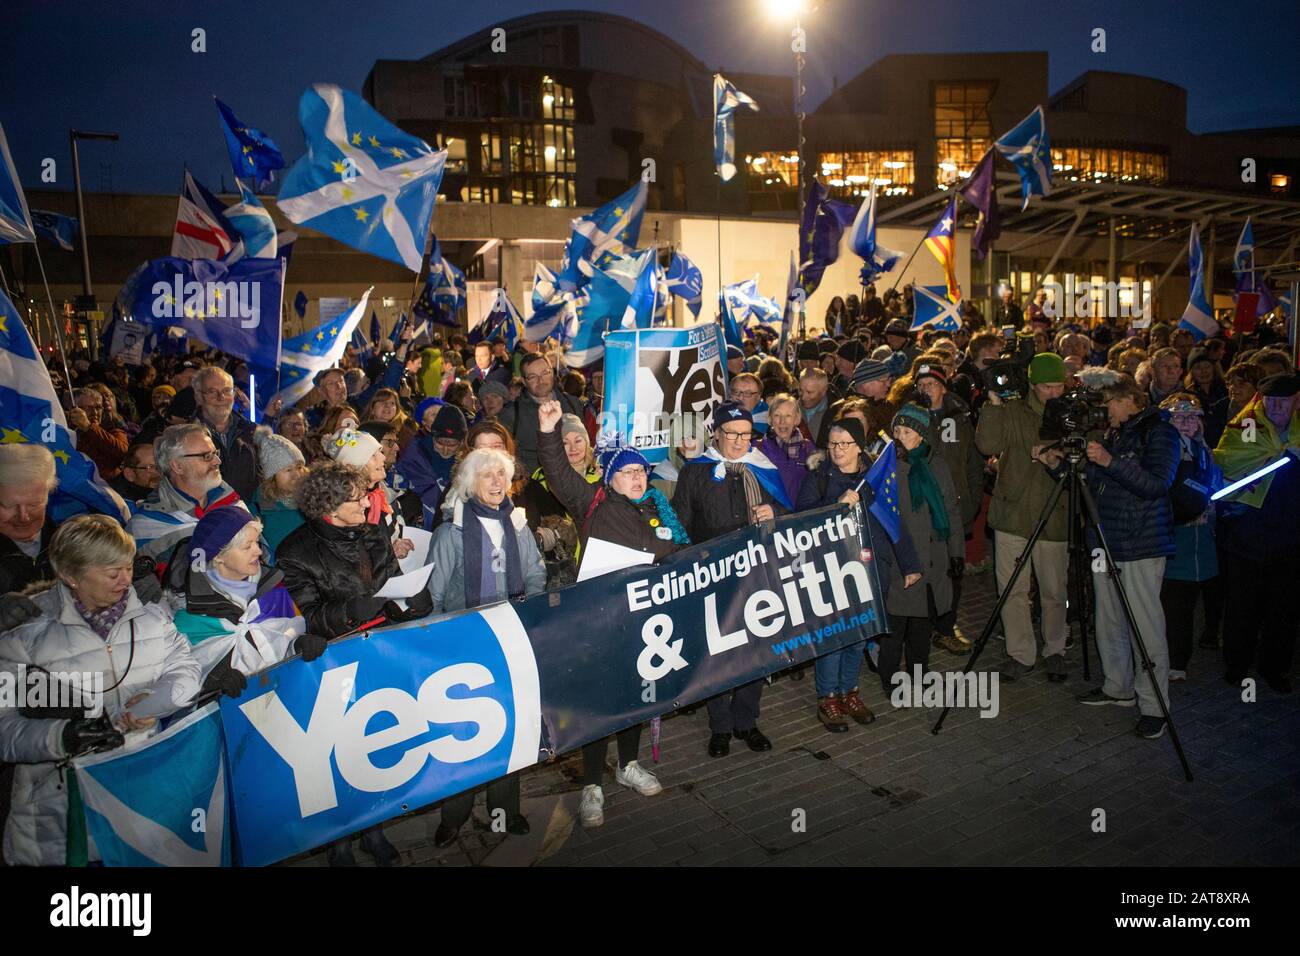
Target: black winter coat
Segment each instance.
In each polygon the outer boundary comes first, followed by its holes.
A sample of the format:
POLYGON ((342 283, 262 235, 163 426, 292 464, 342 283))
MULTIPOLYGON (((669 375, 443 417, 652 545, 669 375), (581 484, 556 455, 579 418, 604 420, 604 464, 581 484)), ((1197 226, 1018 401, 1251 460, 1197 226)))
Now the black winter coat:
MULTIPOLYGON (((1158 407, 1148 406, 1115 431, 1109 432, 1103 443, 1114 459, 1106 469, 1090 463, 1087 467, 1087 481, 1096 499, 1102 527, 1116 561, 1130 561, 1174 555, 1176 551, 1172 505, 1169 494, 1179 465, 1181 448, 1178 431, 1163 420, 1158 407)), ((1089 529, 1089 548, 1099 546, 1094 530, 1089 529)))
POLYGON ((561 432, 557 428, 548 433, 539 432, 538 452, 549 489, 573 518, 584 546, 589 536, 653 554, 657 562, 682 547, 669 539, 660 538, 651 524, 652 519, 660 528, 658 509, 649 497, 639 504, 600 483, 591 483, 575 472, 564 454, 561 432), (587 514, 602 488, 603 494, 587 522, 587 514))
POLYGON ((223 445, 222 437, 200 415, 194 420, 207 426, 214 445, 221 454, 221 473, 223 480, 233 488, 245 502, 251 501, 258 485, 258 461, 254 438, 256 426, 246 418, 232 411, 233 422, 228 428, 230 447, 223 445))
POLYGON ((48 547, 57 526, 48 516, 39 538, 40 546, 36 559, 29 557, 16 543, 6 536, 0 534, 0 595, 21 591, 31 583, 55 578, 48 557, 48 547))
MULTIPOLYGON (((728 472, 721 482, 712 479, 717 461, 705 458, 687 463, 682 467, 671 504, 692 542, 698 545, 751 524, 749 510, 746 500, 742 475, 728 472)), ((789 511, 762 488, 762 502, 771 505, 776 516, 788 515, 789 511)))
POLYGON ((372 597, 389 578, 401 572, 386 530, 380 525, 363 524, 352 528, 336 527, 316 518, 306 522, 287 536, 276 551, 276 567, 284 572, 284 582, 306 622, 308 632, 331 638, 353 631, 365 622, 364 618, 351 615, 347 606, 350 599, 372 597))

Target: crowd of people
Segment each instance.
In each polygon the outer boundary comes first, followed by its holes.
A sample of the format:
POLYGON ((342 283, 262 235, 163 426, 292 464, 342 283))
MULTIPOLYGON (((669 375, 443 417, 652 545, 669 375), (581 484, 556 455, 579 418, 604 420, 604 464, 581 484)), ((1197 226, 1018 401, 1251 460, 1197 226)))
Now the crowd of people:
MULTIPOLYGON (((102 675, 108 720, 0 711, 0 791, 10 796, 2 850, 8 864, 64 864, 69 806, 64 760, 153 732, 171 712, 220 695, 239 696, 251 675, 293 654, 312 661, 333 641, 369 628, 531 595, 573 583, 585 544, 594 536, 663 559, 682 548, 791 513, 838 504, 871 504, 864 476, 889 440, 897 457, 898 540, 870 516, 889 628, 868 654, 860 644, 815 659, 810 703, 828 733, 873 722, 859 682, 876 679, 888 696, 896 677, 947 653, 957 668, 972 645, 956 622, 968 575, 988 571, 1005 587, 1065 465, 1062 447, 1039 436, 1046 405, 1082 383, 1094 382, 1109 421, 1086 442, 1087 475, 1143 641, 1154 663, 1154 683, 1138 660, 1111 574, 1092 564, 1095 631, 1104 682, 1077 697, 1081 704, 1138 708, 1137 733, 1157 739, 1167 727, 1153 688, 1164 696, 1195 667, 1218 668, 1234 686, 1253 672, 1276 692, 1288 693, 1299 605, 1285 596, 1300 570, 1300 466, 1281 468, 1225 501, 1209 495, 1300 446, 1300 375, 1273 326, 1198 341, 1172 325, 1060 324, 1036 297, 1023 312, 1008 292, 989 324, 971 307, 960 330, 912 332, 907 295, 834 298, 821 333, 778 355, 774 330, 727 348, 728 397, 712 410, 708 444, 686 437, 671 455, 676 477, 664 481, 635 448, 597 445, 603 388, 600 372, 569 369, 552 343, 471 342, 459 332, 416 343, 407 331, 394 350, 346 354, 296 407, 250 408, 247 367, 216 352, 149 357, 139 366, 69 354, 70 383, 50 364, 77 445, 129 507, 130 520, 86 513, 55 523, 46 506, 57 485, 54 455, 39 443, 0 445, 0 669, 102 675), (429 588, 403 604, 376 595, 414 547, 409 528, 431 531, 429 588), (1013 352, 1017 333, 1034 340, 1022 394, 991 388, 984 371, 1013 352), (775 466, 780 488, 756 479, 757 463, 775 466)), ((1062 496, 1004 607, 999 630, 1007 645, 1002 680, 1067 680, 1072 641, 1067 517, 1062 496)), ((707 700, 708 755, 725 758, 734 740, 759 753, 773 746, 759 727, 764 680, 707 700)), ((641 762, 641 727, 616 734, 615 782, 649 798, 663 787, 641 762)), ((582 825, 602 824, 609 739, 583 747, 582 825)), ((528 833, 516 772, 486 786, 488 808, 502 811, 509 834, 528 833)), ((472 813, 473 791, 444 800, 434 843, 449 846, 472 813)), ((378 825, 360 834, 360 846, 384 866, 400 858, 378 825)), ((351 838, 328 848, 331 865, 354 865, 351 838)))

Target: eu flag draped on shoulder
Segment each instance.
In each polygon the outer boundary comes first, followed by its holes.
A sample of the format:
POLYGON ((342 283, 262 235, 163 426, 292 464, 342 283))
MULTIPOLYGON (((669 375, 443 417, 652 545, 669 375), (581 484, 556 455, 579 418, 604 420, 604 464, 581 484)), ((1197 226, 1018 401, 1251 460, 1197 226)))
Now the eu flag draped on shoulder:
POLYGON ((930 230, 924 240, 924 244, 944 268, 947 298, 953 302, 958 302, 962 297, 956 276, 955 247, 954 233, 956 226, 956 195, 949 202, 939 219, 930 230))
POLYGON ((891 439, 886 445, 869 469, 864 481, 872 490, 874 499, 868 509, 873 514, 895 544, 899 541, 901 530, 901 515, 899 507, 896 448, 891 439))
POLYGON ((865 286, 871 284, 877 276, 892 271, 902 254, 876 244, 875 184, 870 184, 850 230, 850 249, 864 261, 860 274, 861 284, 865 286))
POLYGON ((270 137, 257 128, 241 123, 229 106, 214 97, 214 101, 222 120, 222 126, 229 157, 236 180, 247 177, 255 180, 255 189, 264 190, 274 181, 274 170, 285 168, 285 157, 270 137))
POLYGON ((562 290, 573 293, 588 282, 594 270, 604 264, 603 260, 609 255, 626 255, 635 251, 648 196, 648 183, 640 179, 634 186, 615 199, 599 207, 591 213, 571 221, 571 236, 566 245, 564 257, 558 279, 562 290))
POLYGON ((994 150, 990 149, 985 154, 969 178, 957 191, 964 200, 980 212, 972 241, 972 251, 979 260, 986 258, 990 247, 1000 234, 1000 219, 996 190, 994 150))
POLYGON ((715 167, 722 182, 728 182, 734 177, 737 171, 734 161, 735 140, 734 117, 736 110, 742 106, 758 112, 758 104, 749 96, 738 89, 720 74, 715 74, 713 80, 714 157, 715 167))
POLYGON ((299 104, 299 118, 309 150, 287 173, 276 204, 292 222, 308 226, 361 251, 402 264, 417 273, 422 269, 424 248, 448 151, 431 149, 425 142, 398 129, 358 96, 333 85, 317 83, 304 92, 299 104))
POLYGON ((171 247, 171 257, 183 259, 224 259, 233 251, 238 239, 238 232, 225 217, 223 204, 194 178, 187 168, 179 200, 171 247))
POLYGON ((144 262, 125 283, 116 302, 121 316, 157 328, 176 327, 220 350, 254 365, 274 368, 279 346, 284 270, 282 259, 243 258, 235 262, 220 262, 203 259, 189 260, 171 257, 144 262))
POLYGON ((917 331, 928 328, 944 331, 956 331, 962 324, 957 303, 948 300, 944 286, 924 286, 918 283, 913 286, 914 311, 911 331, 917 331))
POLYGON ((996 141, 994 145, 1000 154, 1014 165, 1020 175, 1023 199, 1022 210, 1026 208, 1031 195, 1049 195, 1052 187, 1052 162, 1050 145, 1042 107, 1038 106, 1027 117, 996 141))
POLYGON ((13 303, 0 290, 0 444, 31 442, 45 446, 54 456, 58 485, 50 497, 46 513, 57 522, 89 510, 109 515, 125 522, 130 516, 129 509, 118 494, 103 481, 91 460, 76 450, 74 438, 67 428, 66 419, 47 370, 27 329, 13 303))
POLYGON ((3 126, 0 126, 0 243, 35 242, 34 228, 23 190, 11 157, 3 126))
POLYGON ((1188 330, 1197 341, 1220 334, 1220 329, 1208 300, 1206 285, 1205 266, 1199 234, 1199 226, 1193 223, 1190 233, 1188 251, 1188 258, 1190 282, 1189 300, 1177 328, 1188 330))

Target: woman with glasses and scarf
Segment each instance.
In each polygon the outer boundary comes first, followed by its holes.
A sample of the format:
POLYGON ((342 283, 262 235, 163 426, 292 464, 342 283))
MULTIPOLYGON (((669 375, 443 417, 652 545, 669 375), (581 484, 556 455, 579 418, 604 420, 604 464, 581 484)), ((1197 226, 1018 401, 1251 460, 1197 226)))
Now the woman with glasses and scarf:
MULTIPOLYGON (((516 508, 507 494, 516 463, 505 452, 482 447, 468 453, 458 466, 443 505, 446 516, 434 533, 429 556, 434 567, 427 590, 434 613, 475 608, 542 592, 546 581, 545 567, 522 508, 516 508)), ((487 784, 487 799, 490 810, 501 809, 505 812, 506 832, 517 835, 528 834, 530 827, 520 812, 519 779, 515 773, 487 784)), ((434 841, 437 847, 450 846, 471 814, 475 792, 471 790, 445 799, 434 841)))
POLYGON ((909 674, 915 667, 928 668, 932 616, 942 615, 951 608, 954 581, 964 574, 965 543, 955 487, 946 463, 934 452, 932 422, 929 411, 911 403, 902 406, 890 424, 897 446, 897 485, 901 522, 917 549, 922 578, 918 586, 909 586, 898 566, 890 568, 886 606, 893 631, 881 636, 878 670, 885 695, 891 694, 894 675, 903 671, 900 665, 905 652, 909 674))

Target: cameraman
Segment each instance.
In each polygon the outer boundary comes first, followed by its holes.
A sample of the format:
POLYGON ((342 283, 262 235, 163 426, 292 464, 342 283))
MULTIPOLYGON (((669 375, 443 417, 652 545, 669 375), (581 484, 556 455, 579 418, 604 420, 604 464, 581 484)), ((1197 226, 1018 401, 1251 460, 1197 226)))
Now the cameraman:
MULTIPOLYGON (((1022 400, 1005 401, 996 393, 990 391, 974 437, 981 454, 998 457, 998 468, 987 522, 994 530, 995 569, 999 591, 1004 588, 1056 484, 1041 462, 1059 460, 1059 452, 1039 457, 1042 444, 1039 434, 1046 402, 1063 394, 1066 374, 1062 358, 1052 352, 1036 355, 1029 366, 1030 393, 1022 400)), ((1034 575, 1037 579, 1042 610, 1043 657, 1048 679, 1056 683, 1066 680, 1065 644, 1068 632, 1066 613, 1068 558, 1067 498, 1061 495, 1031 555, 1034 575)), ((1037 644, 1032 627, 1030 601, 1030 573, 1021 573, 1003 608, 1002 618, 1009 660, 1000 673, 1003 680, 1013 681, 1029 674, 1036 664, 1037 644)))
MULTIPOLYGON (((1086 448, 1089 484, 1143 642, 1154 665, 1154 677, 1168 705, 1169 654, 1160 595, 1166 560, 1176 553, 1170 492, 1180 461, 1179 433, 1149 403, 1149 396, 1130 375, 1101 371, 1102 378, 1094 378, 1086 368, 1080 378, 1100 383, 1111 426, 1102 442, 1089 441, 1086 448)), ((1105 571, 1094 571, 1095 633, 1104 679, 1104 685, 1077 698, 1086 705, 1133 706, 1135 689, 1140 716, 1135 732, 1151 740, 1163 735, 1167 725, 1130 633, 1117 588, 1105 571)), ((1090 549, 1100 544, 1090 539, 1090 549)))

